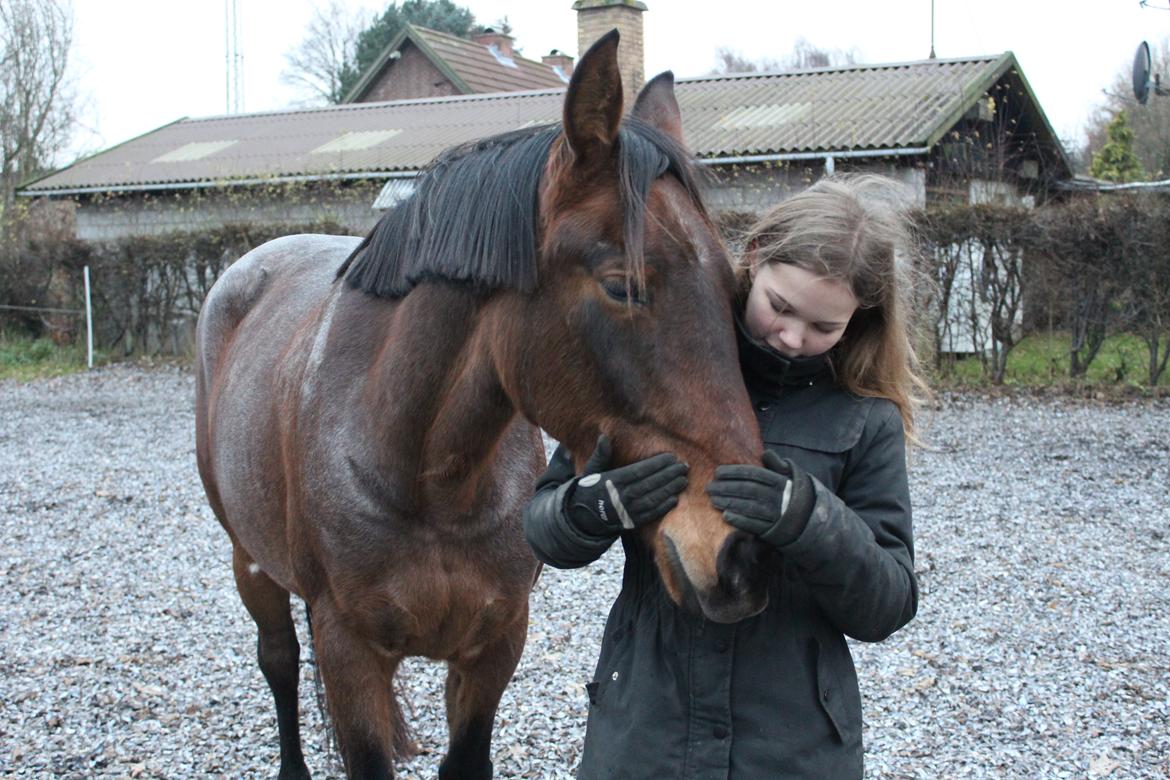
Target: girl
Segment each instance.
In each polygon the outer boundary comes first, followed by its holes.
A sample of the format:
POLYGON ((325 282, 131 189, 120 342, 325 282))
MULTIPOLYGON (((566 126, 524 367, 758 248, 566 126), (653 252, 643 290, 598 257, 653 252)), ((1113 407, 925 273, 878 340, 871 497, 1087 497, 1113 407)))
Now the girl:
POLYGON ((768 607, 759 615, 727 626, 686 614, 665 597, 652 562, 636 534, 623 533, 614 508, 624 511, 635 525, 657 520, 673 507, 686 483, 685 466, 668 453, 610 470, 608 441, 602 437, 580 476, 575 475, 569 455, 558 449, 525 512, 525 535, 539 558, 552 566, 573 567, 593 561, 620 534, 627 554, 623 587, 607 622, 597 674, 616 668, 615 654, 634 654, 623 660, 637 713, 621 712, 589 685, 592 700, 579 778, 858 778, 862 777, 861 706, 857 680, 845 636, 864 641, 882 641, 915 616, 917 599, 904 442, 913 436, 914 395, 927 389, 918 375, 908 330, 909 268, 896 258, 895 246, 910 246, 890 181, 873 176, 824 180, 773 208, 748 234, 735 305, 741 369, 764 439, 763 465, 721 465, 706 491, 727 522, 777 547, 781 564, 770 576, 768 607), (603 487, 608 481, 618 488, 616 499, 603 487))

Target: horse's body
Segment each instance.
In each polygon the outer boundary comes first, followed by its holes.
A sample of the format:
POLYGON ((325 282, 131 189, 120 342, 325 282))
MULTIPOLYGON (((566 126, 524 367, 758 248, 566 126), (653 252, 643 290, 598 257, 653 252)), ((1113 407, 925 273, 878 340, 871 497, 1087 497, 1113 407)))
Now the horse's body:
MULTIPOLYGON (((464 691, 464 718, 490 716, 523 648, 527 621, 527 597, 537 566, 520 539, 519 516, 544 459, 539 431, 517 415, 493 415, 498 399, 478 385, 476 345, 469 342, 469 292, 435 285, 391 305, 333 280, 357 239, 318 236, 281 239, 262 246, 232 266, 207 300, 200 330, 200 465, 212 504, 235 543, 235 571, 242 598, 254 616, 287 610, 287 592, 297 593, 311 606, 321 663, 366 669, 387 681, 404 655, 450 660, 457 679, 474 679, 476 691, 464 691), (488 441, 498 448, 490 460, 475 451, 488 441), (497 431, 485 429, 485 414, 496 417, 497 431), (224 364, 232 367, 217 383, 213 374, 224 364), (201 438, 212 429, 220 433, 212 440, 201 438)), ((391 719, 397 712, 388 683, 380 690, 358 675, 351 692, 339 688, 349 676, 330 682, 330 698, 351 698, 391 719)), ((373 737, 371 748, 391 734, 404 749, 400 725, 390 720, 373 737)))
POLYGON ((490 739, 496 706, 521 654, 527 629, 527 598, 538 568, 522 537, 520 516, 544 461, 537 422, 570 447, 581 464, 601 430, 611 435, 619 462, 668 449, 689 460, 692 482, 674 513, 644 532, 674 599, 717 620, 735 620, 764 608, 756 545, 721 521, 701 489, 718 463, 758 459, 760 440, 735 361, 729 263, 685 169, 671 79, 655 79, 639 98, 634 125, 618 134, 622 104, 613 32, 582 58, 566 96, 565 127, 491 140, 442 159, 409 204, 390 214, 366 240, 319 236, 280 238, 249 253, 226 272, 207 297, 198 326, 197 457, 209 502, 233 541, 233 565, 240 596, 259 627, 259 662, 275 698, 280 732, 282 778, 307 777, 297 726, 298 645, 289 608, 290 592, 307 601, 326 699, 349 777, 390 777, 393 757, 411 750, 391 684, 398 664, 408 654, 448 661, 446 700, 451 743, 439 770, 442 778, 491 777, 490 739), (491 181, 514 170, 520 183, 491 181))

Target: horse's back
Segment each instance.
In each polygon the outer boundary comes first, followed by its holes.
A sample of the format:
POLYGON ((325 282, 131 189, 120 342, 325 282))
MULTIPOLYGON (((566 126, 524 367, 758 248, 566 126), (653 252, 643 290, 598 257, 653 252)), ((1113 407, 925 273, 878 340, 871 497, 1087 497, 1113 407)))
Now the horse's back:
POLYGON ((293 235, 272 240, 250 251, 229 267, 212 287, 202 306, 197 327, 197 356, 201 378, 208 381, 222 357, 222 347, 234 337, 237 327, 265 297, 277 294, 281 295, 281 306, 275 312, 280 320, 298 318, 320 301, 332 285, 338 266, 361 240, 353 237, 317 235, 293 235))

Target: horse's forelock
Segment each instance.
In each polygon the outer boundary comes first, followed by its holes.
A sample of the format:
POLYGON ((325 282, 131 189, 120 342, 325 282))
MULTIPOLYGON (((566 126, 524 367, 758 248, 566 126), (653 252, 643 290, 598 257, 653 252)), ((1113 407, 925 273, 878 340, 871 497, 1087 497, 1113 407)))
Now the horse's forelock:
POLYGON ((698 209, 705 213, 691 164, 684 150, 667 135, 650 125, 631 117, 625 121, 619 134, 618 145, 619 184, 624 213, 623 238, 627 260, 633 281, 640 288, 644 286, 644 258, 643 253, 647 204, 652 183, 665 174, 673 175, 684 187, 698 209))

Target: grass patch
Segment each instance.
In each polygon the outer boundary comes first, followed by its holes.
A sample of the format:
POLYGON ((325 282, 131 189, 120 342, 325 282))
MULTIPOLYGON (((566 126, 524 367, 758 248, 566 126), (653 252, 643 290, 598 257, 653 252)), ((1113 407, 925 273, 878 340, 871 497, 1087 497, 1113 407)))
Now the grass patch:
MULTIPOLYGON (((11 379, 22 381, 62 375, 86 370, 86 350, 84 345, 58 345, 48 338, 34 338, 0 332, 0 379, 11 379)), ((106 362, 103 356, 95 352, 95 365, 106 362)))
MULTIPOLYGON (((1083 379, 1074 380, 1068 376, 1070 335, 1060 332, 1049 334, 1034 334, 1024 338, 1009 354, 1004 384, 1033 387, 1118 386, 1137 388, 1148 388, 1148 352, 1144 342, 1139 337, 1129 334, 1117 334, 1106 339, 1083 379)), ((938 377, 942 385, 954 384, 966 386, 987 384, 978 355, 956 360, 949 366, 944 366, 938 377)), ((1170 369, 1160 379, 1158 387, 1170 385, 1170 369)))

